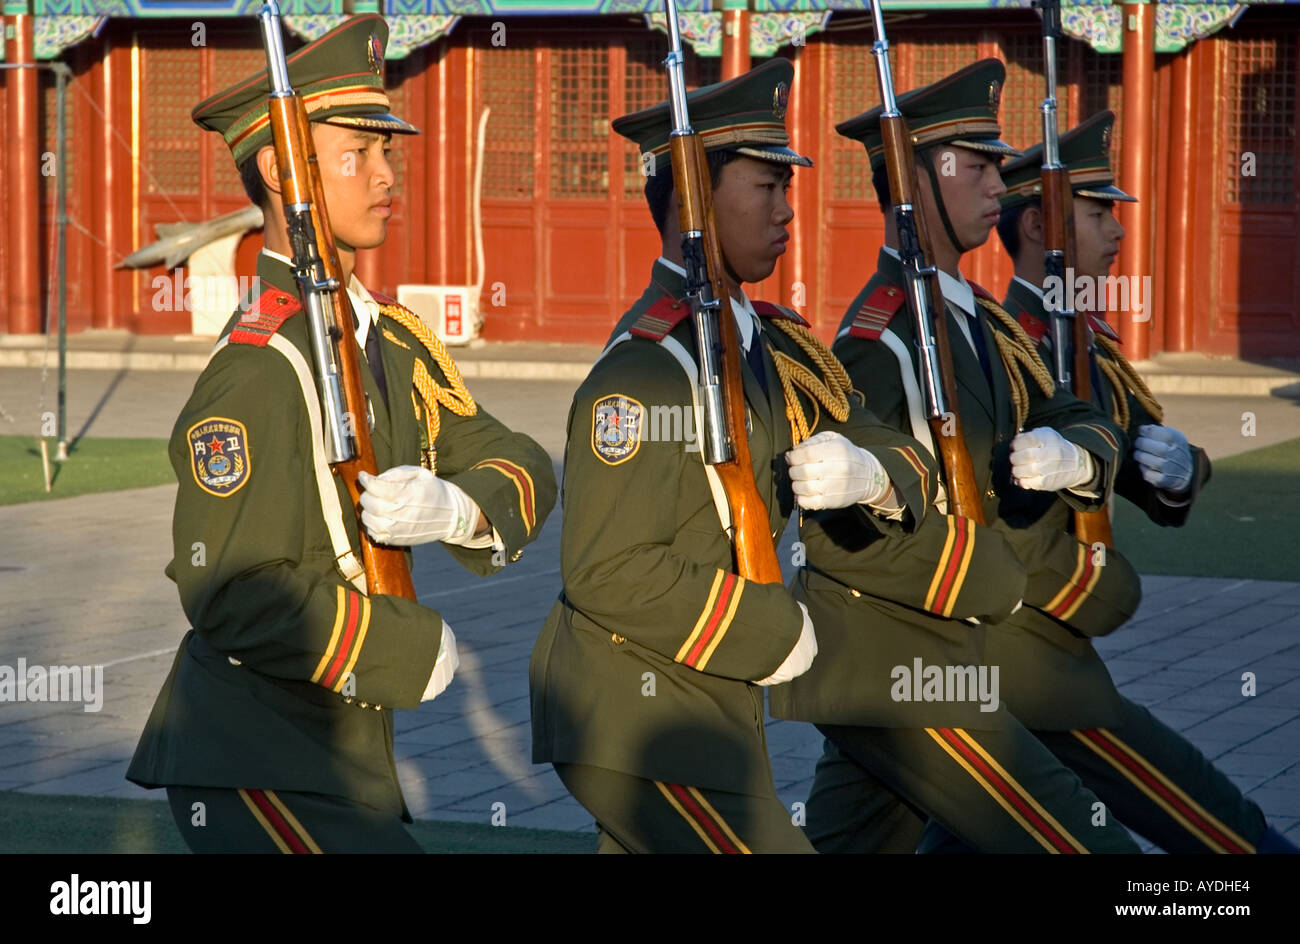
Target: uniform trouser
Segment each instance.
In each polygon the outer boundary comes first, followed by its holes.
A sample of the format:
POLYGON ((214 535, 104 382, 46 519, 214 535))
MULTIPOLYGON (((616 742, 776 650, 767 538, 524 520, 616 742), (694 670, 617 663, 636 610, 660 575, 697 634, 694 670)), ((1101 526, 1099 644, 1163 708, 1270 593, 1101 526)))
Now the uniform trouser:
MULTIPOLYGON (((1267 826, 1263 812, 1187 740, 1154 717, 1147 709, 1123 698, 1121 722, 1117 726, 1066 731, 1035 731, 1036 736, 1106 804, 1109 813, 1168 853, 1253 853, 1267 826)), ((933 827, 927 830, 924 846, 949 851, 933 827)))
POLYGON ((313 794, 269 790, 167 787, 167 793, 172 815, 186 843, 194 853, 273 853, 296 854, 342 853, 419 853, 423 851, 395 814, 381 812, 339 798, 313 794))
POLYGON ((811 853, 815 851, 776 795, 754 796, 650 780, 599 767, 557 763, 553 766, 567 789, 595 818, 600 832, 599 853, 811 853))
MULTIPOLYGON (((845 755, 875 776, 880 785, 978 851, 1013 853, 1135 853, 1141 851, 1122 824, 1104 814, 1104 804, 1029 731, 1010 717, 1001 729, 975 732, 951 728, 877 728, 818 725, 820 731, 845 755)), ((828 823, 839 817, 856 818, 856 809, 827 810, 825 804, 846 793, 822 789, 827 777, 820 763, 808 807, 808 822, 828 823)), ((915 826, 904 817, 898 828, 904 830, 915 826)))

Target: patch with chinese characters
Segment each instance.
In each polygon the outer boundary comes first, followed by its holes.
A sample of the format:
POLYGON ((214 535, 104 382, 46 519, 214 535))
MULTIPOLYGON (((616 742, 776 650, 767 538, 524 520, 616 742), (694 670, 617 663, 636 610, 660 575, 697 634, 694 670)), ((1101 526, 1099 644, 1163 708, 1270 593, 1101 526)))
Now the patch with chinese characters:
POLYGON ((608 465, 614 466, 626 461, 635 455, 641 443, 643 421, 645 412, 642 404, 635 399, 619 394, 613 394, 597 400, 593 407, 592 448, 596 456, 608 465))
POLYGON ((196 482, 204 491, 219 497, 227 497, 240 489, 248 480, 251 473, 251 459, 246 427, 238 421, 222 417, 209 417, 192 426, 187 433, 187 442, 190 450, 192 471, 196 482))

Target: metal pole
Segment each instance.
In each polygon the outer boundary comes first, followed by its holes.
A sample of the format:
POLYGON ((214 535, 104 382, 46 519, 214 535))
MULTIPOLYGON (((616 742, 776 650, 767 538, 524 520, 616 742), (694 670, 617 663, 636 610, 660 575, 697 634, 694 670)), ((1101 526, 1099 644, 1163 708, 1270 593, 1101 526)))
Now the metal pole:
POLYGON ((58 392, 58 447, 56 458, 64 462, 68 457, 67 447, 66 330, 66 287, 67 277, 66 254, 66 238, 67 216, 66 207, 67 185, 66 144, 66 83, 70 69, 65 63, 57 62, 52 64, 56 79, 57 122, 57 242, 58 314, 59 349, 58 392))

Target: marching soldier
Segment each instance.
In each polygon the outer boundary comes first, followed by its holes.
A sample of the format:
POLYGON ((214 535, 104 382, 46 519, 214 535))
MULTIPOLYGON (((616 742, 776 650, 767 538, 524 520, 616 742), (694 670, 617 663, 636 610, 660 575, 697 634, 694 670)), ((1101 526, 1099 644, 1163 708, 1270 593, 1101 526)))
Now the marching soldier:
MULTIPOLYGON (((399 596, 367 595, 359 566, 359 524, 345 487, 326 464, 306 320, 294 278, 267 107, 268 80, 264 71, 200 103, 192 117, 202 128, 223 134, 251 199, 265 210, 265 248, 259 260, 260 291, 236 311, 173 428, 169 454, 179 482, 173 525, 174 557, 168 568, 190 623, 126 776, 144 787, 166 786, 174 817, 187 844, 195 851, 420 851, 402 824, 411 821, 399 789, 393 755, 393 708, 413 709, 446 689, 456 665, 455 637, 437 612, 399 596)), ((550 459, 534 441, 503 426, 475 403, 447 352, 413 313, 363 286, 352 273, 357 249, 378 247, 385 239, 394 179, 387 157, 391 136, 417 130, 390 113, 381 73, 388 28, 379 15, 354 17, 287 59, 290 79, 308 109, 326 202, 357 324, 348 339, 360 352, 379 476, 363 476, 362 524, 376 542, 401 546, 437 541, 474 574, 493 574, 536 536, 556 496, 550 459)))
MULTIPOLYGON (((997 110, 1005 69, 991 58, 897 99, 915 146, 919 201, 940 277, 957 388, 956 397, 988 527, 954 514, 932 514, 912 534, 889 534, 833 511, 804 516, 801 533, 808 555, 795 587, 818 629, 820 656, 808 672, 772 692, 773 715, 814 722, 829 740, 807 807, 810 836, 820 849, 896 848, 915 838, 920 817, 930 817, 980 851, 1073 853, 1138 851, 1128 833, 1115 822, 1095 825, 1096 796, 1009 711, 999 695, 1013 671, 986 656, 989 625, 1008 620, 1037 590, 999 518, 1000 502, 1014 484, 1055 495, 1072 508, 1095 509, 1105 500, 1125 445, 1123 433, 1092 407, 1055 390, 1031 340, 985 291, 962 278, 959 259, 986 240, 999 214, 999 160, 1019 153, 999 140, 997 110), (883 785, 917 814, 912 819, 877 802, 868 808, 890 835, 859 830, 859 809, 883 785)), ((851 305, 833 348, 870 409, 889 426, 918 438, 928 456, 937 452, 916 384, 915 329, 906 305, 877 107, 838 125, 839 133, 865 144, 887 225, 876 273, 851 305)))
MULTIPOLYGON (((1297 851, 1291 843, 1265 824, 1263 813, 1193 746, 1143 708, 1120 695, 1089 641, 1116 629, 1135 608, 1141 591, 1136 574, 1116 548, 1094 549, 1080 543, 1072 533, 1074 515, 1052 495, 1025 492, 1022 508, 1007 515, 1020 526, 1025 560, 1077 562, 1072 581, 1056 579, 1056 606, 1026 606, 1010 623, 990 630, 989 661, 1018 667, 1013 677, 1033 684, 1004 686, 1003 696, 1012 712, 1093 789, 1124 824, 1172 853, 1297 851), (1121 588, 1117 595, 1133 605, 1098 606, 1096 588, 1108 582, 1121 588)), ((1094 404, 1126 431, 1133 447, 1120 465, 1114 489, 1163 526, 1181 526, 1211 472, 1208 458, 1177 429, 1162 425, 1163 409, 1119 350, 1119 337, 1098 311, 1084 312, 1095 335, 1091 384, 1094 404)), ((1125 231, 1112 214, 1113 202, 1135 200, 1115 185, 1108 155, 1114 114, 1105 110, 1060 137, 1060 160, 1068 172, 1073 193, 1077 267, 1067 278, 1091 280, 1097 301, 1125 231)), ((1016 266, 1003 305, 1050 358, 1050 314, 1044 291, 1069 292, 1074 286, 1045 286, 1040 144, 1005 166, 999 237, 1016 266)))
MULTIPOLYGON (((817 653, 817 637, 807 613, 782 585, 749 582, 734 571, 727 505, 700 453, 695 395, 695 341, 684 286, 678 215, 668 152, 671 124, 668 103, 615 120, 614 130, 637 143, 649 165, 645 195, 664 247, 645 292, 615 329, 604 354, 575 396, 569 419, 564 482, 563 591, 540 635, 530 666, 534 762, 551 762, 570 792, 594 815, 601 832, 602 852, 812 852, 776 796, 765 745, 762 689, 805 672, 817 653)), ((844 507, 847 518, 881 517, 881 529, 900 533, 922 519, 933 494, 934 466, 910 438, 887 429, 848 400, 849 384, 842 370, 795 311, 747 299, 741 284, 766 279, 783 252, 793 214, 785 194, 795 167, 812 163, 790 149, 784 119, 794 67, 778 58, 730 81, 696 90, 687 96, 691 124, 702 137, 713 187, 713 209, 744 356, 742 370, 755 481, 774 536, 780 534, 797 499, 807 507, 844 507)))

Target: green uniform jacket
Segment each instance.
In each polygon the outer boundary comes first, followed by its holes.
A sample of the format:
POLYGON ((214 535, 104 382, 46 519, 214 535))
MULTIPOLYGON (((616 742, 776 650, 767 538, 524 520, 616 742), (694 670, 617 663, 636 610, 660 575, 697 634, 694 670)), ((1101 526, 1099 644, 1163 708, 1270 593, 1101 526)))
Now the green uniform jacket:
MULTIPOLYGON (((992 698, 978 699, 967 689, 963 700, 917 700, 918 689, 899 683, 900 666, 914 679, 917 666, 997 665, 1001 701, 1013 690, 1038 686, 1039 662, 989 652, 990 623, 1004 621, 1028 592, 1029 577, 999 518, 1000 497, 1010 489, 1009 444, 1017 431, 1008 382, 991 332, 1005 330, 985 315, 979 319, 992 366, 993 391, 952 314, 948 314, 959 408, 988 528, 956 516, 931 515, 913 535, 891 535, 861 527, 832 512, 804 516, 802 534, 809 559, 796 587, 807 601, 819 637, 819 658, 810 671, 772 694, 773 714, 813 722, 895 727, 957 726, 988 729, 1003 723, 992 698)), ((900 293, 888 294, 903 283, 899 261, 881 250, 876 273, 850 307, 834 349, 873 412, 894 429, 911 432, 898 358, 878 335, 886 324, 909 352, 915 351, 913 323, 900 293), (845 333, 862 311, 877 324, 873 339, 845 333)), ((1026 429, 1048 426, 1096 456, 1108 487, 1124 443, 1123 434, 1093 408, 1064 393, 1045 399, 1031 381, 1026 429)), ((1062 492, 1062 499, 1085 510, 1101 504, 1062 492)), ((1095 668, 1079 676, 1106 671, 1098 659, 1095 668)))
MULTIPOLYGON (((789 655, 801 633, 801 611, 784 586, 751 583, 735 576, 731 545, 723 533, 697 446, 666 430, 665 411, 692 414, 692 380, 672 353, 655 340, 634 336, 610 349, 577 391, 569 417, 564 483, 562 550, 563 591, 543 629, 530 664, 534 761, 594 765, 650 779, 740 793, 771 794, 773 787, 765 746, 762 689, 750 683, 771 675, 789 655), (634 450, 626 439, 622 455, 597 437, 608 429, 609 405, 624 402, 623 425, 640 410, 643 424, 634 450)), ((793 445, 783 395, 769 351, 776 349, 811 367, 809 359, 785 333, 764 317, 761 332, 768 394, 764 394, 747 364, 741 365, 752 430, 750 444, 757 487, 767 504, 772 535, 780 535, 794 505, 784 453, 793 445)), ((934 490, 935 468, 920 459, 915 442, 881 425, 870 413, 855 407, 842 425, 821 411, 816 430, 835 430, 876 453, 907 503, 906 523, 887 526, 894 532, 921 518, 934 490)), ((656 262, 650 286, 613 332, 615 338, 634 325, 676 322, 668 334, 694 356, 693 327, 683 308, 667 308, 683 294, 682 277, 656 262)), ((856 507, 848 515, 865 521, 869 513, 856 507)), ((781 309, 775 317, 798 317, 781 309)))
MULTIPOLYGON (((169 453, 179 484, 173 523, 174 558, 167 568, 191 625, 148 721, 126 776, 142 786, 261 788, 332 795, 406 815, 393 761, 393 708, 416 708, 429 679, 441 640, 442 617, 425 606, 396 596, 362 596, 336 567, 316 485, 307 411, 299 379, 283 354, 269 347, 230 343, 215 354, 199 378, 173 429, 169 453), (222 431, 228 462, 199 468, 196 454, 209 429, 222 431), (230 481, 219 482, 214 472, 227 470, 230 481)), ((438 474, 459 486, 475 500, 505 543, 505 553, 443 545, 475 574, 489 575, 537 535, 556 495, 550 458, 531 438, 511 431, 484 411, 462 418, 442 407, 437 446, 438 474)), ((418 339, 386 314, 370 330, 378 330, 391 403, 385 405, 363 358, 362 370, 376 418, 372 438, 379 469, 419 463, 423 423, 417 423, 411 392, 416 357, 421 359, 436 383, 448 381, 418 339)), ((289 267, 263 254, 258 267, 264 296, 298 298, 289 267)), ((277 330, 312 364, 305 313, 299 309, 277 330)), ((353 552, 360 556, 356 516, 341 480, 333 477, 353 552)), ((224 334, 239 323, 238 311, 224 334)))

